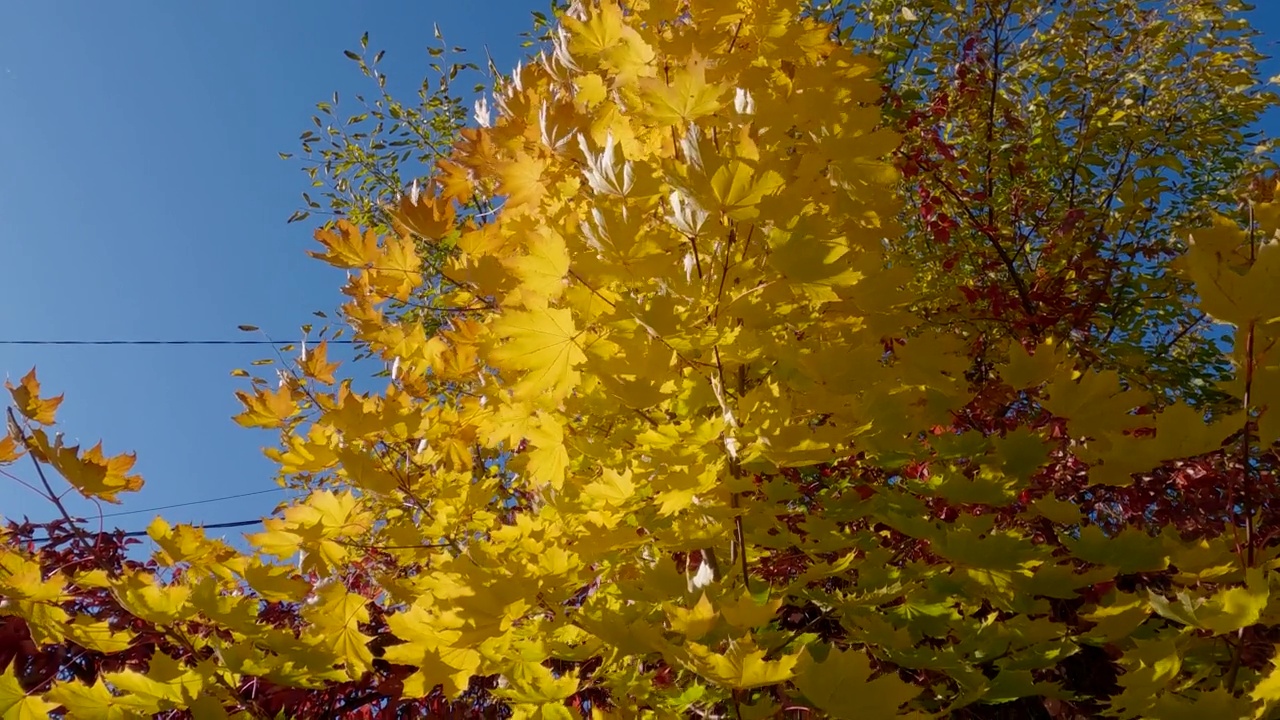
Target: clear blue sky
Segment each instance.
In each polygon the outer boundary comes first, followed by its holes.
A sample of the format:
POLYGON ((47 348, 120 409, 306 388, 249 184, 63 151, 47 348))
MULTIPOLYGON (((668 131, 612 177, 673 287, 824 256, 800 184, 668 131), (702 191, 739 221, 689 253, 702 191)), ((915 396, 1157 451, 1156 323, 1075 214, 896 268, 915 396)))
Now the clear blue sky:
MULTIPOLYGON (((298 337, 298 327, 340 304, 341 274, 306 256, 315 222, 284 224, 308 184, 297 163, 279 160, 277 151, 294 151, 318 100, 369 91, 368 81, 342 53, 369 30, 371 47, 388 51, 381 65, 407 98, 428 71, 427 43, 437 22, 447 42, 471 49, 482 66, 484 44, 504 71, 522 55, 518 34, 531 28, 530 10, 546 10, 546 0, 427 1, 414 3, 81 1, 5 3, 0 24, 0 236, 5 301, 1 339, 94 339, 243 338, 236 325, 253 323, 277 338, 298 337)), ((135 451, 147 487, 107 513, 271 488, 273 469, 259 449, 274 442, 274 433, 242 429, 229 418, 240 409, 232 391, 245 385, 228 371, 271 353, 264 347, 0 347, 0 374, 15 380, 35 365, 44 388, 67 396, 59 415, 68 440, 104 441, 107 452, 135 451)), ((283 493, 165 511, 170 522, 229 522, 266 516, 283 493)), ((26 488, 0 476, 0 517, 50 519, 55 510, 26 488)), ((128 530, 145 528, 152 513, 107 519, 128 530)), ((68 496, 72 509, 96 518, 94 506, 68 496)), ((25 463, 8 469, 34 482, 32 467, 25 463)))
MULTIPOLYGON (((337 90, 346 97, 367 89, 366 81, 342 54, 368 29, 372 47, 388 50, 382 68, 408 89, 428 72, 425 48, 435 22, 450 42, 478 52, 487 44, 500 69, 508 70, 521 55, 518 34, 530 27, 529 11, 546 8, 543 0, 428 1, 372 4, 325 2, 198 3, 133 0, 109 3, 84 1, 7 3, 0 23, 0 224, 5 302, 0 339, 131 339, 238 338, 237 324, 253 324, 282 339, 338 304, 341 275, 304 256, 314 222, 284 225, 306 184, 297 164, 278 160, 277 151, 293 151, 316 103, 337 90)), ((109 453, 134 450, 147 488, 108 513, 272 488, 272 466, 259 452, 275 436, 240 428, 229 419, 239 409, 229 371, 264 356, 265 347, 0 347, 0 372, 15 380, 35 365, 45 388, 68 396, 60 414, 67 436, 91 444, 102 438, 109 453)), ((269 513, 282 496, 263 496, 165 511, 169 521, 214 523, 253 519, 269 513)), ((53 509, 25 488, 0 477, 0 516, 51 519, 53 509)), ((1262 0, 1254 22, 1268 35, 1263 51, 1280 55, 1280 0, 1262 0)), ((108 519, 129 530, 146 527, 151 513, 108 519)), ((73 510, 93 516, 92 505, 71 500, 73 510)), ((1270 62, 1265 75, 1280 75, 1280 64, 1270 62)), ((12 469, 34 481, 28 464, 12 469)))

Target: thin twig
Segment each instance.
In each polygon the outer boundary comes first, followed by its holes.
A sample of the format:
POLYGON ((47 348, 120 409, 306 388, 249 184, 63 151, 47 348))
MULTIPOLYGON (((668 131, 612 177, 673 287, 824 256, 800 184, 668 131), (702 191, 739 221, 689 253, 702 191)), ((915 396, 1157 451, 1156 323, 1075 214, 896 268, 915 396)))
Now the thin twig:
POLYGON ((6 408, 10 432, 17 435, 20 441, 26 449, 38 476, 46 492, 46 498, 54 504, 70 528, 86 546, 92 545, 84 531, 72 518, 58 494, 54 492, 34 451, 34 442, 30 439, 17 419, 12 407, 6 408))

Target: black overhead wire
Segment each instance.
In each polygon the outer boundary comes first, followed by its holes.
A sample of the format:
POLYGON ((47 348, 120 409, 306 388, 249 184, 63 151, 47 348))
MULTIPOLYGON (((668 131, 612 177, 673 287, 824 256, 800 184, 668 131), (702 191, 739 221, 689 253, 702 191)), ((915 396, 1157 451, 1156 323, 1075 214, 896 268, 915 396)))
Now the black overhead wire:
MULTIPOLYGON (((287 491, 289 488, 278 487, 269 489, 234 494, 204 499, 131 510, 103 514, 96 516, 100 519, 153 512, 162 510, 199 505, 247 497, 287 491)), ((244 527, 261 523, 262 518, 251 520, 206 524, 188 523, 202 529, 211 529, 244 527)), ((139 537, 148 535, 147 530, 121 532, 121 537, 139 537)), ((47 542, 52 539, 47 536, 42 538, 33 538, 30 542, 47 542)), ((86 522, 93 518, 77 517, 74 520, 86 522)), ((103 531, 111 534, 117 531, 103 531)))
POLYGON ((139 514, 171 509, 211 503, 247 497, 275 493, 285 491, 289 488, 277 487, 267 489, 203 499, 163 505, 140 509, 115 512, 102 514, 96 517, 105 518, 139 514))
MULTIPOLYGON (((200 529, 214 529, 243 527, 260 524, 263 520, 261 519, 252 520, 196 525, 192 526, 200 529)), ((133 531, 120 533, 122 537, 140 537, 149 535, 147 530, 133 531)), ((48 538, 43 539, 48 541, 48 538)))
MULTIPOLYGON (((262 519, 230 522, 206 524, 195 526, 201 529, 215 529, 245 527, 254 525, 258 525, 262 523, 262 519)), ((136 537, 148 535, 148 531, 134 531, 122 533, 123 537, 136 537)))
MULTIPOLYGON (((261 490, 234 494, 138 509, 101 514, 95 516, 101 519, 154 512, 164 510, 212 503, 235 499, 288 491, 289 488, 278 487, 261 490)), ((211 529, 241 527, 258 524, 263 520, 259 519, 210 524, 188 523, 196 527, 211 529)), ((147 530, 122 532, 122 537, 140 537, 148 534, 147 530)), ((95 518, 78 516, 73 519, 78 522, 87 522, 95 518)), ((33 538, 32 542, 48 542, 51 538, 33 538)))
MULTIPOLYGON (((200 529, 219 529, 244 527, 261 524, 262 518, 255 520, 251 520, 199 525, 192 525, 200 529)), ((147 530, 120 532, 120 537, 140 537, 149 535, 147 530)), ((51 542, 53 538, 46 536, 38 538, 32 538, 27 541, 34 543, 42 543, 51 542)), ((103 531, 103 534, 108 535, 116 534, 119 531, 103 531)))

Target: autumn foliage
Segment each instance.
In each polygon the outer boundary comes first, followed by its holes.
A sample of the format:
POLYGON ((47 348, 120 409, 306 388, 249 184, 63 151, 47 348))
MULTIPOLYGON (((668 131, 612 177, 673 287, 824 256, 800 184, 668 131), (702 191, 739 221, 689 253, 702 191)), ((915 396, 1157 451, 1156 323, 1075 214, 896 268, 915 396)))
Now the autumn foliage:
MULTIPOLYGON (((280 380, 255 379, 241 394, 241 425, 278 430, 280 478, 307 492, 249 534, 247 555, 195 528, 156 521, 147 530, 159 550, 148 563, 128 559, 121 534, 95 532, 69 517, 48 526, 11 525, 0 548, 0 712, 7 717, 603 717, 830 718, 967 717, 1269 718, 1280 704, 1280 591, 1275 445, 1280 439, 1280 210, 1264 181, 1225 204, 1148 203, 1142 175, 1105 198, 1082 192, 1063 206, 1049 175, 1015 186, 1016 168, 977 174, 1001 133, 1021 133, 1017 108, 965 90, 919 104, 919 91, 886 81, 886 63, 797 2, 599 1, 565 9, 546 53, 499 83, 490 108, 393 207, 387 234, 341 220, 317 230, 315 257, 349 272, 343 323, 390 371, 382 392, 359 394, 321 345, 306 348, 280 380), (1232 330, 1218 373, 1205 338, 1179 362, 1161 362, 1140 332, 1143 306, 1155 334, 1188 318, 1232 330), (1145 257, 1125 213, 1187 221, 1145 257), (942 132, 957 127, 986 139, 966 146, 942 132), (1038 207, 1052 222, 1028 230, 1038 207)), ((131 460, 50 440, 60 398, 47 399, 33 374, 11 388, 15 412, 0 455, 106 502, 138 487, 131 460)), ((995 87, 995 58, 959 40, 978 86, 995 87)))

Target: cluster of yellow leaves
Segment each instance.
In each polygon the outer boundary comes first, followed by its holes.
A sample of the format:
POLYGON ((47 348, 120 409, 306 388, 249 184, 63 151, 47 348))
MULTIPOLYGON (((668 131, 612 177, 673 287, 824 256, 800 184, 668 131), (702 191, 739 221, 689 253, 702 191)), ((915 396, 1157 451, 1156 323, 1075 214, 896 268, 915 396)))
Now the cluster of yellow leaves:
POLYGON ((41 399, 39 383, 33 368, 17 385, 6 383, 18 411, 28 420, 37 426, 28 432, 10 423, 9 432, 0 443, 0 463, 13 463, 24 451, 32 453, 37 462, 48 464, 85 497, 116 503, 119 492, 139 491, 143 483, 141 476, 128 474, 137 460, 131 453, 109 457, 104 454, 101 443, 83 451, 77 446, 64 446, 60 433, 51 441, 43 428, 55 425, 55 412, 63 400, 62 396, 41 399))

